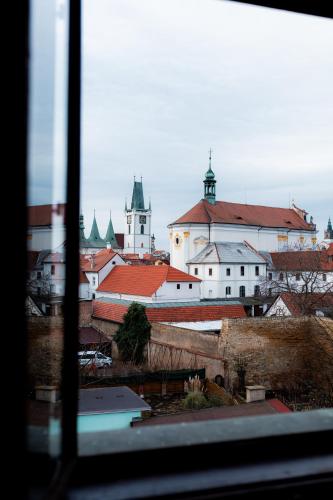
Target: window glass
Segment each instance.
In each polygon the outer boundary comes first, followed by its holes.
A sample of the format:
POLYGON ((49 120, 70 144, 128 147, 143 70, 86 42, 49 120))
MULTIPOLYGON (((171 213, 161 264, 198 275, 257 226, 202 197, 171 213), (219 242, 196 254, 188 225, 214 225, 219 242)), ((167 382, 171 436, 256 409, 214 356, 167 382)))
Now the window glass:
POLYGON ((29 81, 28 178, 28 264, 31 271, 37 271, 38 287, 35 280, 28 280, 26 291, 26 309, 28 329, 28 382, 27 413, 29 445, 31 451, 38 451, 54 457, 59 455, 61 438, 61 385, 63 350, 63 305, 65 290, 66 242, 65 212, 66 208, 65 180, 66 172, 67 68, 68 34, 68 2, 64 0, 31 0, 30 5, 30 48, 29 81))

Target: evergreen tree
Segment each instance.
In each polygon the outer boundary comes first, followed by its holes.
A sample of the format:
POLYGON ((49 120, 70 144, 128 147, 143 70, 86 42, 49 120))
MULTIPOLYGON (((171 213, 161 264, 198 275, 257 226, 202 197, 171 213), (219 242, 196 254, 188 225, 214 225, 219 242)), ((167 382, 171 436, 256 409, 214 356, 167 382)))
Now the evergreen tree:
POLYGON ((117 331, 114 339, 117 344, 120 355, 124 361, 130 361, 136 364, 142 364, 145 360, 145 348, 150 338, 151 326, 146 316, 145 307, 140 304, 133 302, 124 316, 124 321, 117 331))

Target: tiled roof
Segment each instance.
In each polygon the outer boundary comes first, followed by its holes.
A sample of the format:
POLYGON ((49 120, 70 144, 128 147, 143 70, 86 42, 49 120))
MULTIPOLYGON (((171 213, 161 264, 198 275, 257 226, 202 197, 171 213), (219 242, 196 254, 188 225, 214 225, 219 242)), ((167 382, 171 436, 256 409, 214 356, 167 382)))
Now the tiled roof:
POLYGON ((52 205, 44 205, 28 206, 28 226, 48 226, 52 225, 52 213, 62 215, 65 217, 65 204, 59 204, 54 206, 52 205))
MULTIPOLYGON (((301 304, 306 299, 302 299, 302 294, 292 293, 286 293, 288 292, 280 294, 280 297, 283 301, 292 315, 293 316, 298 316, 302 315, 301 304)), ((309 305, 313 311, 313 314, 317 309, 326 308, 333 308, 333 293, 327 293, 326 295, 314 293, 308 300, 309 301, 309 305)))
POLYGON ((81 269, 86 272, 98 272, 113 258, 118 254, 111 249, 104 249, 93 255, 81 255, 80 258, 81 269))
POLYGON ((279 208, 273 207, 233 203, 221 201, 217 201, 214 205, 209 203, 206 199, 202 199, 199 203, 172 224, 199 223, 218 223, 229 224, 250 225, 266 227, 274 227, 303 230, 314 230, 314 226, 305 221, 292 209, 279 208))
POLYGON ((46 263, 65 263, 65 255, 64 253, 56 252, 51 252, 53 253, 49 253, 44 259, 43 262, 46 263))
MULTIPOLYGON (((246 316, 243 306, 239 305, 200 306, 184 306, 178 307, 175 305, 172 307, 146 308, 146 314, 149 321, 154 322, 181 322, 217 320, 224 318, 241 318, 246 316)), ((110 303, 95 300, 93 303, 93 316, 98 318, 121 323, 123 322, 123 317, 126 313, 129 306, 120 304, 110 303)))
POLYGON ((225 242, 218 242, 214 243, 209 243, 199 254, 188 261, 187 263, 241 263, 264 264, 266 263, 263 257, 262 257, 255 251, 247 245, 243 243, 225 242))
POLYGON ((200 282, 201 280, 170 266, 142 266, 132 265, 130 266, 115 266, 109 274, 103 281, 97 289, 97 291, 133 295, 146 296, 150 297, 161 287, 164 282, 200 282))
POLYGON ((89 281, 86 276, 85 272, 81 271, 80 270, 79 277, 79 282, 80 284, 84 284, 89 283, 89 281))
POLYGON ((278 252, 270 253, 270 258, 274 269, 288 272, 299 271, 333 271, 333 262, 329 258, 328 252, 324 250, 320 251, 300 251, 278 252))

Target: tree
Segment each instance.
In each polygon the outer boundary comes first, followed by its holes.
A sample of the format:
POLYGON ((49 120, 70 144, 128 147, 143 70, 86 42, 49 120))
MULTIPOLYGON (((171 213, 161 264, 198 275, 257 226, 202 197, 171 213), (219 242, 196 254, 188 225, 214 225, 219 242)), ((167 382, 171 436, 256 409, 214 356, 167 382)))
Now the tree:
POLYGON ((150 340, 151 326, 146 316, 145 307, 140 304, 133 302, 124 316, 124 321, 117 331, 114 338, 121 356, 124 361, 130 361, 136 364, 142 364, 145 360, 145 352, 148 341, 150 340))
POLYGON ((333 291, 333 265, 325 251, 289 251, 270 254, 271 260, 266 277, 261 278, 261 282, 260 287, 262 295, 277 295, 283 293, 292 294, 295 305, 296 304, 303 315, 312 314, 317 307, 325 306, 330 295, 333 291))

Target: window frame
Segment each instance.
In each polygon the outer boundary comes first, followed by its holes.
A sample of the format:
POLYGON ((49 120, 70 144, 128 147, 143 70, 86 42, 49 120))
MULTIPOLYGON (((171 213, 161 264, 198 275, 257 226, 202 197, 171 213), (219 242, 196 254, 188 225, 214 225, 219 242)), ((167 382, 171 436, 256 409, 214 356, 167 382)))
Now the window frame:
MULTIPOLYGON (((160 485, 167 472, 172 473, 182 492, 189 481, 193 492, 205 491, 209 496, 221 492, 254 498, 264 492, 260 498, 265 498, 268 491, 273 491, 278 497, 284 489, 291 494, 314 491, 316 495, 329 484, 333 485, 333 466, 319 470, 314 468, 314 456, 321 465, 332 453, 333 432, 331 428, 311 431, 247 439, 235 439, 229 442, 214 442, 177 448, 156 449, 101 456, 96 454, 84 459, 78 457, 76 428, 77 400, 73 395, 78 392, 77 353, 78 299, 78 279, 79 275, 78 256, 79 250, 77 224, 79 217, 80 144, 81 38, 81 0, 70 0, 68 101, 67 182, 67 197, 66 228, 67 232, 66 265, 64 360, 62 388, 63 392, 62 448, 58 472, 50 487, 50 497, 56 498, 67 489, 75 489, 81 485, 100 486, 103 480, 108 482, 117 481, 119 488, 127 488, 136 481, 136 491, 145 491, 142 480, 153 473, 155 484, 155 493, 167 493, 167 486, 160 485), (231 472, 233 464, 239 479, 249 472, 246 484, 240 482, 233 486, 214 483, 214 471, 220 475, 222 470, 231 472), (261 472, 263 461, 272 472, 263 477, 255 476, 255 472, 261 472), (205 485, 199 484, 194 480, 199 471, 205 475, 205 485), (298 475, 289 473, 298 467, 300 471, 298 475), (311 459, 309 464, 304 462, 304 457, 311 459), (282 474, 287 466, 289 475, 282 474), (110 481, 110 470, 115 473, 110 481), (273 474, 274 465, 279 474, 273 474)), ((24 0, 18 13, 16 2, 5 7, 11 9, 11 36, 18 42, 15 62, 16 72, 6 72, 14 96, 7 126, 16 144, 16 148, 11 148, 9 143, 5 145, 16 167, 9 173, 16 188, 12 194, 15 200, 10 225, 19 229, 13 233, 16 263, 15 269, 8 271, 9 280, 16 284, 16 302, 8 309, 13 312, 13 325, 21 342, 17 342, 16 357, 16 376, 10 387, 11 414, 16 418, 11 417, 13 461, 8 457, 9 465, 15 470, 38 471, 38 477, 51 482, 49 475, 44 455, 27 455, 25 410, 26 334, 25 304, 26 248, 27 154, 28 108, 29 0, 24 0), (17 183, 18 173, 22 182, 17 183)), ((252 4, 333 18, 332 7, 323 2, 286 2, 270 1, 256 2, 236 0, 241 3, 252 4)), ((18 481, 17 488, 26 492, 27 482, 18 481)))

